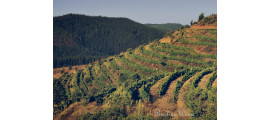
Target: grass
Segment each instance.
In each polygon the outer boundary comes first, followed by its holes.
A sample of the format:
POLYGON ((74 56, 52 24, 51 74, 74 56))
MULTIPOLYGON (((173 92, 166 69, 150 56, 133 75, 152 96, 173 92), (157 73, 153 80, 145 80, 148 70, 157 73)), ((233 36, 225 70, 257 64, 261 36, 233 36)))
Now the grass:
POLYGON ((107 68, 105 64, 102 64, 102 66, 105 71, 112 79, 116 80, 116 79, 112 74, 107 68))
POLYGON ((215 43, 213 44, 217 43, 217 38, 215 38, 203 35, 195 35, 194 37, 198 39, 203 42, 211 43, 215 43))
POLYGON ((198 59, 203 58, 207 58, 216 59, 217 57, 216 55, 206 54, 201 54, 195 51, 194 49, 185 47, 183 46, 178 46, 171 44, 160 44, 160 47, 156 46, 158 47, 154 47, 154 49, 162 52, 166 52, 174 56, 177 55, 182 55, 186 57, 194 58, 198 59), (192 54, 193 53, 195 54, 192 54))
POLYGON ((66 93, 67 95, 69 100, 71 98, 71 94, 69 86, 72 79, 72 77, 71 75, 67 81, 66 86, 67 86, 66 89, 66 93))
MULTIPOLYGON (((154 52, 144 52, 147 54, 154 57, 165 58, 171 60, 175 60, 188 63, 195 64, 195 66, 208 66, 208 63, 206 62, 200 61, 202 60, 198 60, 195 58, 188 57, 190 58, 183 57, 171 56, 166 56, 168 55, 158 53, 153 51, 154 52)), ((154 50, 153 48, 152 50, 154 50)), ((145 51, 147 51, 146 49, 145 51)))
POLYGON ((92 75, 94 79, 93 82, 94 84, 98 86, 102 89, 104 89, 106 86, 107 85, 103 82, 105 81, 100 80, 96 74, 96 72, 94 68, 95 68, 94 66, 91 70, 92 75))
POLYGON ((188 72, 186 72, 180 82, 179 80, 176 84, 175 88, 173 92, 173 100, 175 103, 178 99, 178 95, 181 88, 187 80, 193 76, 197 71, 200 71, 197 69, 190 69, 192 70, 188 70, 188 72))
POLYGON ((208 46, 217 47, 217 43, 213 43, 205 42, 200 41, 196 42, 183 39, 177 39, 176 41, 178 42, 191 44, 198 45, 203 45, 208 46))
POLYGON ((80 75, 80 80, 79 78, 80 81, 79 82, 82 88, 84 94, 85 96, 88 92, 88 89, 85 84, 84 81, 84 77, 85 77, 83 72, 81 72, 80 75))
POLYGON ((107 82, 112 83, 112 80, 106 75, 101 67, 102 63, 100 63, 96 66, 99 66, 97 68, 99 75, 100 73, 99 79, 103 81, 109 81, 107 82))
POLYGON ((152 69, 150 69, 144 66, 137 64, 134 62, 130 60, 123 56, 124 57, 118 57, 121 62, 125 64, 127 65, 125 66, 127 66, 131 69, 140 73, 144 75, 150 75, 151 73, 155 73, 156 71, 152 69))

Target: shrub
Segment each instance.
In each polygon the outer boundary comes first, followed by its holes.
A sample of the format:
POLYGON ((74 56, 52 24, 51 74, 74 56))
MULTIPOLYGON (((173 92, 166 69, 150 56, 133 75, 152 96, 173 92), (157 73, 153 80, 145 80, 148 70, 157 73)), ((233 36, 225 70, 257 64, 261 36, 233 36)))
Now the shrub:
POLYGON ((132 80, 138 82, 140 79, 141 81, 140 75, 136 74, 135 73, 132 77, 132 80))
POLYGON ((199 16, 198 21, 201 21, 204 17, 204 13, 201 13, 199 16))
POLYGON ((161 62, 162 67, 163 66, 164 66, 168 65, 164 62, 161 62))
POLYGON ((96 102, 99 104, 103 104, 103 99, 101 97, 97 97, 99 98, 96 98, 96 102))
POLYGON ((212 72, 212 70, 211 69, 207 69, 203 71, 202 70, 201 74, 197 76, 193 82, 193 86, 196 88, 198 85, 198 84, 203 76, 208 74, 212 72))
POLYGON ((146 101, 150 101, 150 97, 149 92, 148 94, 145 90, 145 85, 143 85, 142 89, 141 87, 140 96, 141 98, 146 101))
POLYGON ((61 101, 66 101, 67 99, 67 97, 66 92, 64 87, 59 80, 54 80, 53 83, 53 103, 58 105, 59 103, 60 105, 61 101))
POLYGON ((215 72, 209 79, 209 81, 207 85, 207 88, 210 89, 212 85, 212 84, 217 77, 217 72, 215 72))
POLYGON ((176 72, 171 75, 170 76, 169 78, 165 80, 163 84, 160 86, 159 87, 159 91, 158 91, 160 95, 164 95, 166 92, 171 82, 184 74, 187 70, 188 69, 184 69, 184 70, 176 72))
POLYGON ((189 25, 185 25, 184 28, 190 28, 190 26, 189 25))

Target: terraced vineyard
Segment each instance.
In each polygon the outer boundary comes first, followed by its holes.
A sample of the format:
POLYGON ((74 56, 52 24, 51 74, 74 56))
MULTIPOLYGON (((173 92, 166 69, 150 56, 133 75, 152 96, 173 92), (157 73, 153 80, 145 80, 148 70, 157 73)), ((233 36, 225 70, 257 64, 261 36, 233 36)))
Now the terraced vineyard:
POLYGON ((55 81, 60 81, 59 85, 63 86, 64 90, 57 92, 61 97, 54 104, 54 119, 145 119, 186 119, 190 118, 197 119, 217 119, 216 85, 211 85, 216 82, 217 74, 217 29, 209 29, 201 27, 198 29, 192 27, 177 30, 166 37, 172 39, 167 42, 156 40, 148 44, 142 45, 134 49, 129 49, 119 55, 113 56, 90 64, 84 69, 78 69, 74 72, 64 72, 61 77, 53 79, 55 81))

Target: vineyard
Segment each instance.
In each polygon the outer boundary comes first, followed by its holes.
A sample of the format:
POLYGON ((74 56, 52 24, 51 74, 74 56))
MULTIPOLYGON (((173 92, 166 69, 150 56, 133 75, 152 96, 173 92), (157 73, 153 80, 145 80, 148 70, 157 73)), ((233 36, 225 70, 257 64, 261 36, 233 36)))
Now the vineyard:
POLYGON ((115 56, 111 56, 106 59, 90 63, 83 69, 77 69, 71 72, 66 70, 61 73, 62 77, 54 77, 54 96, 57 95, 59 97, 54 97, 54 119, 145 119, 217 119, 217 108, 216 95, 217 87, 213 84, 217 79, 217 29, 196 29, 192 28, 183 28, 175 31, 168 35, 171 40, 168 42, 162 42, 155 40, 148 44, 141 45, 134 49, 130 49, 115 56), (157 110, 161 114, 170 114, 165 116, 157 115, 157 110), (172 115, 180 112, 179 111, 186 111, 180 115, 172 115))

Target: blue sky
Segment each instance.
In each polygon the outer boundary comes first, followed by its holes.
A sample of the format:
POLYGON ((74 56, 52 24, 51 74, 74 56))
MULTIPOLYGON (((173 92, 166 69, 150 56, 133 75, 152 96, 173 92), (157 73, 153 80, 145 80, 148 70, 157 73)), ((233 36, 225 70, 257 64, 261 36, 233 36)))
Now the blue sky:
POLYGON ((141 23, 174 23, 189 24, 191 20, 197 20, 200 13, 204 13, 205 15, 209 15, 213 13, 217 13, 217 0, 53 0, 53 6, 54 10, 53 11, 54 16, 59 16, 70 13, 74 13, 83 14, 91 16, 97 16, 120 17, 125 17, 141 23))

